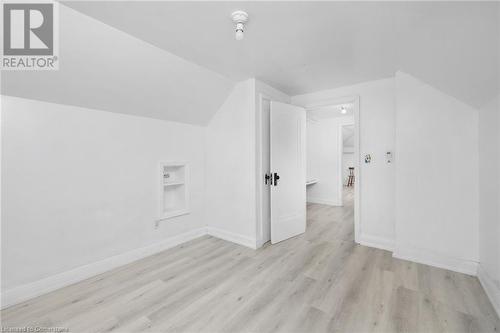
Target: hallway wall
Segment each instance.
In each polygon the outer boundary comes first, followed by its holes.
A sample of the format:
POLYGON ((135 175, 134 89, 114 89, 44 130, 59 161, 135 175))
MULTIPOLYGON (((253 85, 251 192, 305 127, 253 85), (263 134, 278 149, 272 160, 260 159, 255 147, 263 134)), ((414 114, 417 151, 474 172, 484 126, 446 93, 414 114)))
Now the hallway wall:
MULTIPOLYGON (((318 179, 317 183, 307 187, 307 201, 311 203, 328 204, 326 205, 338 206, 342 204, 342 176, 339 181, 339 168, 342 168, 341 162, 342 156, 339 155, 339 149, 342 145, 341 141, 341 124, 353 124, 355 119, 351 116, 343 117, 329 118, 314 120, 308 120, 307 125, 307 179, 318 179)), ((341 174, 344 171, 340 170, 341 174)))

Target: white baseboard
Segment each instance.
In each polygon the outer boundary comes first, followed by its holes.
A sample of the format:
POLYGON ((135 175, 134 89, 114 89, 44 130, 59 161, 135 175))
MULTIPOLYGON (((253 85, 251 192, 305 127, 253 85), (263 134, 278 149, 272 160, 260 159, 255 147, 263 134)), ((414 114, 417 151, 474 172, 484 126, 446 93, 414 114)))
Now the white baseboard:
POLYGON ((58 289, 81 281, 94 276, 118 267, 160 252, 196 238, 200 237, 207 234, 206 228, 199 228, 167 239, 161 242, 127 252, 111 257, 61 273, 30 283, 9 289, 2 293, 1 297, 1 308, 3 308, 22 302, 58 289))
POLYGON ((248 247, 253 249, 257 249, 257 243, 255 239, 245 236, 224 230, 216 228, 211 227, 207 227, 207 234, 212 236, 218 238, 225 240, 248 247))
POLYGON ((394 241, 392 240, 377 236, 362 234, 359 238, 359 243, 362 245, 366 246, 380 249, 385 250, 392 252, 394 251, 394 241))
POLYGON ((480 263, 477 274, 479 280, 491 302, 498 316, 500 317, 500 286, 496 284, 488 273, 480 263))
POLYGON ((423 264, 445 269, 474 276, 477 276, 478 262, 474 261, 455 258, 440 254, 427 250, 405 247, 396 248, 392 256, 399 259, 411 261, 423 264))
POLYGON ((127 252, 67 271, 33 282, 6 290, 0 296, 2 309, 67 286, 135 261, 163 251, 199 237, 209 234, 214 237, 222 239, 255 249, 256 249, 256 240, 251 238, 216 228, 207 227, 203 227, 167 239, 161 242, 127 252))
POLYGON ((310 203, 327 205, 334 206, 341 206, 341 203, 338 201, 327 199, 315 197, 307 197, 307 202, 310 203))

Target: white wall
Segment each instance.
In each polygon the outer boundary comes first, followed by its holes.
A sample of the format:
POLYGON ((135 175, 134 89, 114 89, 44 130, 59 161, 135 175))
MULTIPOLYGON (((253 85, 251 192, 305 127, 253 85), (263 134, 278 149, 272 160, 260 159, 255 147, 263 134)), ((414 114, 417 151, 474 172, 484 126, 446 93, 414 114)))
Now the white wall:
POLYGON ((207 134, 207 151, 206 168, 207 180, 206 184, 207 198, 207 224, 212 233, 220 237, 252 247, 256 247, 256 191, 255 170, 256 166, 255 127, 255 79, 250 79, 236 84, 229 96, 210 122, 206 130, 207 134))
MULTIPOLYGON (((81 266, 164 242, 169 239, 207 228, 210 234, 251 247, 259 246, 259 187, 262 169, 258 131, 260 94, 264 93, 273 99, 289 102, 288 96, 254 79, 237 84, 222 106, 206 128, 4 96, 2 103, 2 293, 81 266), (157 212, 157 163, 164 160, 188 160, 191 164, 191 214, 163 222, 158 229, 153 228, 157 212)), ((360 96, 361 156, 372 154, 372 163, 366 164, 361 159, 361 243, 389 249, 398 244, 394 255, 460 271, 472 272, 478 259, 494 294, 499 286, 499 242, 498 213, 500 185, 498 174, 500 160, 498 98, 481 109, 479 124, 476 110, 403 73, 398 73, 395 78, 363 83, 354 86, 291 97, 291 103, 305 106, 355 95, 360 96), (397 149, 394 164, 385 163, 385 152, 397 149), (478 236, 478 215, 481 223, 478 236), (481 172, 478 185, 478 165, 481 172), (477 125, 481 133, 478 140, 477 125)), ((108 260, 101 269, 111 268, 108 260)))
POLYGON ((497 310, 500 316, 500 94, 495 99, 488 102, 479 110, 479 253, 480 263, 479 276, 482 282, 497 310))
POLYGON ((260 96, 264 95, 274 100, 289 102, 289 96, 256 79, 250 79, 238 83, 210 122, 207 128, 207 208, 207 223, 210 234, 254 248, 262 245, 261 210, 261 178, 262 168, 260 131, 257 125, 260 121, 260 96))
POLYGON ((342 145, 341 130, 341 125, 353 124, 354 120, 352 116, 347 117, 326 118, 315 120, 309 119, 307 122, 307 179, 318 179, 318 183, 307 187, 307 201, 313 203, 317 203, 337 206, 342 204, 342 179, 339 179, 339 168, 342 167, 341 162, 340 149, 342 145))
POLYGON ((397 116, 396 147, 396 245, 395 256, 468 273, 474 274, 478 257, 478 119, 477 111, 467 105, 404 73, 398 72, 396 76, 397 116))
MULTIPOLYGON (((117 255, 164 242, 172 237, 202 228, 205 224, 204 203, 205 173, 204 169, 205 129, 201 127, 18 98, 2 95, 2 296, 9 290, 117 255), (158 177, 159 161, 184 160, 190 162, 191 194, 191 214, 163 221, 155 230, 155 221, 158 217, 158 177)), ((109 270, 119 258, 113 257, 113 263, 107 262, 104 268, 109 270)), ((48 287, 42 283, 37 289, 48 287)))
POLYGON ((388 78, 359 84, 351 86, 292 97, 292 103, 305 106, 326 101, 330 101, 348 96, 358 95, 360 99, 360 146, 361 164, 360 169, 361 179, 360 188, 360 239, 362 243, 392 250, 394 242, 395 181, 394 172, 394 164, 385 163, 385 151, 393 151, 395 146, 395 120, 394 97, 394 78, 388 78), (369 165, 363 163, 363 156, 368 153, 372 155, 372 161, 369 165))

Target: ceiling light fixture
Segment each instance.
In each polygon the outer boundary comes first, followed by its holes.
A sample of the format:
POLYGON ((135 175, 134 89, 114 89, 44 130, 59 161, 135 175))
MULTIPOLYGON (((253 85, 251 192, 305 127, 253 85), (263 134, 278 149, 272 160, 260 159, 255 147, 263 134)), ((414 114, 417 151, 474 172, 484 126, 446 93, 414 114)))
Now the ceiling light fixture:
POLYGON ((235 25, 235 36, 236 40, 242 40, 244 37, 244 26, 245 24, 248 20, 248 14, 243 11, 239 10, 234 12, 230 15, 235 25))
POLYGON ((347 112, 346 107, 344 106, 342 106, 340 111, 342 114, 346 114, 347 112))

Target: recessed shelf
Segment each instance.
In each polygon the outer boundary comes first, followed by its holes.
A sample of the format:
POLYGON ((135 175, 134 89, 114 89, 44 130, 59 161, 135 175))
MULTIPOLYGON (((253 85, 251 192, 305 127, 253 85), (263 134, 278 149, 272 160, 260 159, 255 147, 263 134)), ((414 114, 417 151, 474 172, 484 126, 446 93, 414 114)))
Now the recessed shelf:
POLYGON ((186 170, 186 166, 184 165, 168 165, 162 164, 163 183, 167 184, 174 183, 184 183, 186 170))
POLYGON ((187 163, 180 163, 162 163, 160 166, 160 177, 159 220, 162 220, 190 213, 189 212, 189 186, 188 167, 187 163))

